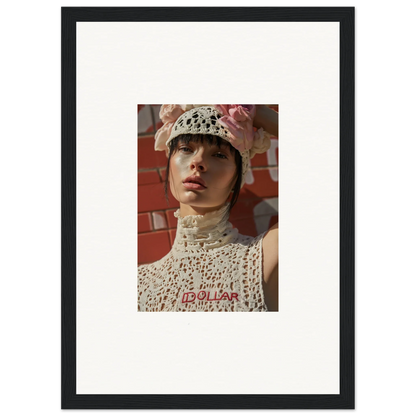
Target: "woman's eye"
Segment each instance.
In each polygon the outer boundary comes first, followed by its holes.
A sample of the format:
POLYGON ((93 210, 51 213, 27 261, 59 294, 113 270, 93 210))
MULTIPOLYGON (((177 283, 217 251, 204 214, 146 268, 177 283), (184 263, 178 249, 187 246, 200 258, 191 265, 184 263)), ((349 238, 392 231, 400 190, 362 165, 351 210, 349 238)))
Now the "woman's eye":
POLYGON ((191 150, 189 147, 186 147, 184 146, 180 148, 181 151, 190 152, 192 152, 192 148, 191 150))
POLYGON ((227 156, 221 153, 216 153, 215 156, 223 159, 227 159, 227 156))

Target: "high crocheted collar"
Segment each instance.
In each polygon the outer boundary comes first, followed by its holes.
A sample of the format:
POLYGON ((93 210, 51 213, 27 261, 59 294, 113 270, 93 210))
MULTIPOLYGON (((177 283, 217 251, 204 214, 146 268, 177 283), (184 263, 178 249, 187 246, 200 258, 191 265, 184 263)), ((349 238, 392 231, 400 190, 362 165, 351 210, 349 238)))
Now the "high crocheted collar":
POLYGON ((180 252, 192 252, 217 248, 221 247, 233 241, 238 236, 238 230, 233 228, 232 224, 228 220, 228 214, 226 214, 228 208, 228 204, 226 204, 218 210, 207 213, 204 215, 192 215, 181 217, 179 208, 174 214, 178 221, 177 230, 173 250, 180 252))

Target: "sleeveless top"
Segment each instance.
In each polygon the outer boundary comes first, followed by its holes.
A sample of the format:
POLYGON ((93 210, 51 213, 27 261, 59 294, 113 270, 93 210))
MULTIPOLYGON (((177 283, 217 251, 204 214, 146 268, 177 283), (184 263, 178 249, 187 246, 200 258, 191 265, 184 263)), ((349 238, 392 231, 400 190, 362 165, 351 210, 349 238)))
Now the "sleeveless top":
POLYGON ((263 289, 262 243, 265 233, 255 237, 240 235, 228 220, 226 213, 228 207, 226 203, 220 210, 201 215, 195 215, 180 217, 179 210, 174 214, 178 221, 176 237, 170 252, 159 261, 138 267, 137 287, 138 291, 138 311, 255 311, 259 312, 267 311, 263 289))

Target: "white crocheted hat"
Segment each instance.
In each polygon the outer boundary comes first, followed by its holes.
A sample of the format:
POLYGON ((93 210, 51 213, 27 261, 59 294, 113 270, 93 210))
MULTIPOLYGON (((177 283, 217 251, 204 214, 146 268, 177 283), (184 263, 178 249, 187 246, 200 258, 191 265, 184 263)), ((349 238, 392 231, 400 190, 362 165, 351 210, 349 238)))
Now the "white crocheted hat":
POLYGON ((213 106, 203 106, 188 111, 181 115, 176 121, 172 129, 170 136, 165 144, 167 145, 176 137, 183 134, 209 134, 218 136, 231 143, 231 136, 228 130, 222 125, 217 122, 223 115, 218 112, 213 106))
POLYGON ((270 134, 261 128, 254 132, 253 121, 255 113, 255 105, 162 105, 160 112, 160 117, 164 124, 155 134, 155 150, 167 150, 170 142, 175 138, 183 134, 209 134, 217 136, 228 142, 241 153, 242 161, 242 180, 241 187, 244 185, 245 177, 250 165, 249 160, 257 153, 263 153, 270 148, 270 134))

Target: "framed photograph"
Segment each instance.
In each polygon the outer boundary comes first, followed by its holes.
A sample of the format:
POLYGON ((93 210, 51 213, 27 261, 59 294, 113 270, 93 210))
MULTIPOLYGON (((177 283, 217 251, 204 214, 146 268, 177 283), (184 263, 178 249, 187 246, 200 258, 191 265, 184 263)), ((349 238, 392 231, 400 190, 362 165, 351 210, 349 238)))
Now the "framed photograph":
POLYGON ((165 105, 138 105, 138 311, 204 311, 209 312, 242 311, 278 311, 278 105, 165 105), (244 136, 237 137, 240 130, 252 135, 253 145, 247 156, 232 145, 243 144, 244 136), (233 127, 238 126, 237 135, 231 136, 233 127), (171 144, 165 145, 170 135, 174 136, 171 144), (223 209, 217 209, 223 203, 223 209))
MULTIPOLYGON (((62 409, 354 409, 354 7, 287 8, 283 7, 152 7, 82 8, 63 7, 62 14, 62 409), (238 196, 226 223, 215 216, 215 229, 223 225, 222 235, 245 253, 233 260, 222 258, 209 269, 188 272, 177 247, 205 247, 200 233, 217 211, 185 211, 184 206, 200 206, 183 198, 209 194, 211 183, 208 165, 215 166, 228 203, 238 188, 238 196), (279 257, 275 308, 266 295, 265 261, 279 257), (173 163, 181 156, 182 166, 192 167, 179 193, 173 184, 180 174, 167 168, 168 161, 173 163), (192 140, 181 147, 187 133, 192 135, 213 116, 211 123, 203 133, 219 138, 215 142, 192 140), (279 228, 279 250, 266 237, 279 228), (242 286, 244 272, 258 286, 242 286), (169 311, 209 311, 221 313, 199 314, 173 313, 169 311), (217 276, 216 285, 202 286, 203 279, 217 276), (260 120, 262 110, 271 115, 272 125, 260 120), (271 314, 228 313, 224 311, 267 311, 271 314), (162 104, 193 101, 223 104, 162 104), (176 283, 186 274, 191 286, 176 283), (227 162, 236 173, 227 180, 227 162), (171 260, 177 261, 177 274, 171 273, 171 260), (268 258, 266 248, 274 247, 268 258)), ((209 230, 211 248, 224 242, 209 230)), ((207 260, 197 252, 193 266, 207 260)))

